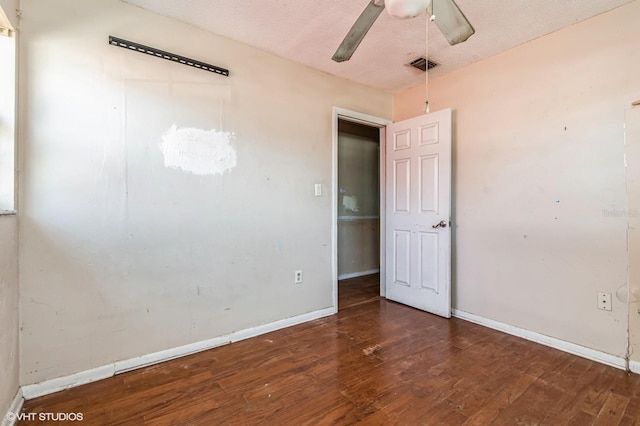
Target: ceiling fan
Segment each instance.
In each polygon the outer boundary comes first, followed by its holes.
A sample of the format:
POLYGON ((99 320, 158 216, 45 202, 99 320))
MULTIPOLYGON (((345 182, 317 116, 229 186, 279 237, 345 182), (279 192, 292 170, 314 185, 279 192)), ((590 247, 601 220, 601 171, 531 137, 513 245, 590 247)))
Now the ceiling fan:
POLYGON ((371 0, 354 24, 331 59, 337 62, 341 62, 349 60, 373 24, 385 8, 390 15, 397 18, 405 19, 415 17, 423 11, 430 8, 436 24, 451 46, 466 41, 475 31, 454 0, 371 0))

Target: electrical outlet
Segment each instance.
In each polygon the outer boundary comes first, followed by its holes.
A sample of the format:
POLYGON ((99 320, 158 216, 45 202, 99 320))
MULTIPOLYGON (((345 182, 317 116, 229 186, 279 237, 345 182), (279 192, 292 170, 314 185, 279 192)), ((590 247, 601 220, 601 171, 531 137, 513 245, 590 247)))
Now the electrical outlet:
POLYGON ((316 197, 318 197, 322 196, 322 184, 315 184, 314 187, 314 193, 316 197))
POLYGON ((301 270, 296 270, 294 276, 294 282, 295 284, 299 284, 303 282, 303 271, 301 270))
POLYGON ((598 293, 598 300, 597 307, 601 310, 612 311, 612 294, 610 293, 598 293))

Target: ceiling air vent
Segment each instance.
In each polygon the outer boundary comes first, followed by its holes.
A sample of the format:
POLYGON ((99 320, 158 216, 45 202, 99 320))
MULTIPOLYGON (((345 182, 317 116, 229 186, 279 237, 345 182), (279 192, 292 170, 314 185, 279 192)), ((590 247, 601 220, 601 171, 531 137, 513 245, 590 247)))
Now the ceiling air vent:
MULTIPOLYGON (((409 65, 420 70, 424 72, 426 72, 427 68, 426 69, 427 60, 424 58, 419 58, 415 60, 408 64, 409 65)), ((429 70, 434 68, 439 65, 439 64, 430 60, 428 62, 428 68, 429 70)))

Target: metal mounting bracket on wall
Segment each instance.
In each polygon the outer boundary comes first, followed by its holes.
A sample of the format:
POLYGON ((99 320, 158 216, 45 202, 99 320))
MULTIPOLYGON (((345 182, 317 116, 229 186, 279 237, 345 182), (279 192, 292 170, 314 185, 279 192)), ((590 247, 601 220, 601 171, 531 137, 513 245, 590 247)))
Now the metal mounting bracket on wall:
POLYGON ((142 53, 186 65, 225 76, 229 77, 229 70, 199 61, 179 55, 137 43, 118 38, 113 36, 109 36, 109 44, 142 53))

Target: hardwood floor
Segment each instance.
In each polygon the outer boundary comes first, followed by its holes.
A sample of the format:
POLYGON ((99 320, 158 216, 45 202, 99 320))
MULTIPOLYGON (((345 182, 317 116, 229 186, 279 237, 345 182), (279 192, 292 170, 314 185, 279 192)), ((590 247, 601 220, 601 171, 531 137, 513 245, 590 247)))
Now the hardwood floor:
POLYGON ((363 303, 373 301, 380 297, 380 287, 379 274, 373 274, 364 276, 338 281, 338 306, 339 310, 354 306, 363 303))
MULTIPOLYGON (((489 425, 640 425, 640 377, 458 319, 447 320, 378 298, 340 310, 336 315, 150 367, 26 402, 24 413, 83 413, 82 425, 315 425, 346 424, 389 425, 489 425)), ((20 425, 44 423, 22 421, 20 425)))

